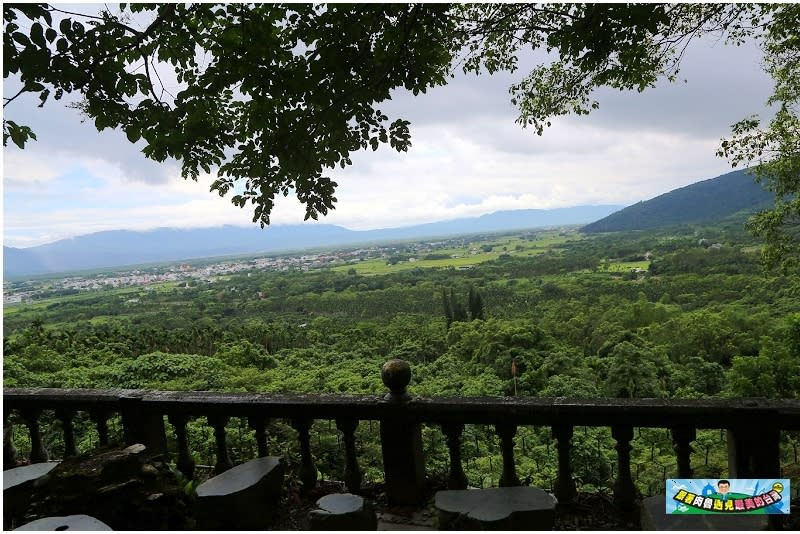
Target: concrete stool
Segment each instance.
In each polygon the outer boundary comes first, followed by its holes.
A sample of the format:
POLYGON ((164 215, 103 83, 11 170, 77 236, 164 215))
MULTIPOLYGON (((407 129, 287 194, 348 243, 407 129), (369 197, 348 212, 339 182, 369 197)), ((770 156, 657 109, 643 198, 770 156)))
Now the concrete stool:
POLYGON ((11 521, 21 516, 25 511, 31 500, 35 482, 49 473, 60 462, 42 462, 14 468, 3 471, 3 514, 4 530, 11 530, 11 521))
POLYGON ((333 494, 323 497, 316 502, 318 510, 314 510, 309 513, 309 530, 330 531, 373 530, 377 530, 377 518, 371 503, 356 495, 346 493, 344 494, 333 494))
POLYGON ((261 457, 232 468, 210 479, 197 487, 196 517, 198 530, 264 530, 272 518, 272 513, 279 501, 283 482, 284 466, 282 457, 261 457))
POLYGON ((555 510, 557 502, 554 496, 539 488, 518 486, 514 487, 491 488, 483 489, 438 491, 435 496, 435 506, 438 512, 439 528, 445 530, 552 530, 555 520, 555 510))
POLYGON ((60 531, 67 530, 90 531, 109 531, 113 530, 109 526, 93 517, 86 515, 70 515, 62 517, 47 517, 30 522, 15 529, 15 531, 60 531))

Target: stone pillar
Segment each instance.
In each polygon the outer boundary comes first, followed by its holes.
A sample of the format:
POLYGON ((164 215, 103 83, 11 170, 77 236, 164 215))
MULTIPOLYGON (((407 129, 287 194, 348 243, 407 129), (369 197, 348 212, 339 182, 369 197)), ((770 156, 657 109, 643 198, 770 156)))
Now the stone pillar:
POLYGON ((336 419, 336 428, 342 432, 345 445, 345 461, 344 480, 349 492, 354 493, 360 491, 362 479, 362 474, 358 464, 355 442, 355 432, 359 422, 357 419, 336 419))
POLYGON ((45 449, 42 438, 38 419, 42 411, 34 408, 25 408, 21 410, 21 414, 27 427, 28 426, 31 442, 30 464, 37 463, 47 462, 49 458, 48 451, 45 449))
POLYGON ((673 443, 673 448, 676 454, 678 473, 679 478, 692 478, 693 472, 691 465, 691 454, 693 450, 690 443, 696 439, 696 428, 689 426, 679 426, 670 429, 673 443))
POLYGON ((310 443, 310 430, 313 423, 313 419, 303 418, 291 419, 291 426, 297 431, 300 448, 301 464, 298 474, 300 481, 303 483, 302 492, 306 494, 311 492, 316 486, 317 482, 317 469, 313 462, 310 443))
POLYGON ((501 439, 501 446, 503 462, 503 468, 499 483, 499 487, 507 487, 520 486, 521 484, 515 470, 514 451, 514 443, 513 439, 516 433, 517 428, 515 424, 501 423, 496 424, 496 432, 501 439))
POLYGON ((558 472, 554 492, 558 500, 558 505, 565 505, 572 504, 577 494, 576 484, 572 476, 571 457, 570 459, 571 447, 571 440, 573 436, 573 427, 570 425, 560 424, 552 426, 552 433, 557 441, 556 446, 558 453, 558 472))
POLYGON ((633 437, 633 427, 625 425, 619 425, 617 426, 612 426, 612 436, 616 441, 615 447, 617 451, 618 460, 617 464, 618 468, 616 480, 614 484, 614 503, 623 518, 627 520, 633 518, 637 510, 635 504, 637 495, 637 491, 632 479, 630 465, 630 453, 632 448, 630 442, 633 437))
POLYGON ((174 427, 177 444, 177 456, 176 467, 184 476, 191 480, 194 480, 194 474, 195 462, 190 451, 188 442, 187 427, 189 416, 184 414, 170 414, 167 419, 174 427))
POLYGON ((461 455, 461 436, 465 425, 458 423, 446 423, 441 426, 446 437, 450 459, 450 473, 448 479, 448 490, 465 490, 468 486, 468 480, 463 469, 461 455))
MULTIPOLYGON (((387 499, 391 505, 417 505, 425 500, 425 468, 420 423, 400 416, 380 420, 380 430, 383 458, 387 499)), ((411 379, 410 365, 404 360, 394 359, 386 362, 382 368, 382 378, 384 383, 390 390, 382 402, 402 404, 410 402, 411 398, 406 389, 411 379)))
POLYGON ((779 449, 780 433, 777 426, 767 423, 759 425, 743 425, 737 428, 729 429, 727 438, 729 473, 730 478, 768 478, 780 476, 780 456, 779 449))
POLYGON ((142 396, 134 394, 120 396, 120 410, 123 424, 126 446, 138 443, 144 444, 148 449, 150 453, 167 453, 167 441, 163 415, 159 414, 146 413, 142 408, 142 396))
POLYGON ((4 409, 3 447, 3 470, 14 468, 17 464, 17 451, 13 444, 13 425, 10 416, 10 411, 4 409))
MULTIPOLYGON (((780 460, 780 431, 774 414, 764 413, 752 418, 742 418, 737 426, 727 430, 727 437, 729 473, 729 478, 779 478, 781 473, 780 460)), ((786 516, 777 515, 768 515, 768 522, 770 530, 784 530, 786 516)), ((753 405, 758 401, 746 401, 746 405, 753 405)))

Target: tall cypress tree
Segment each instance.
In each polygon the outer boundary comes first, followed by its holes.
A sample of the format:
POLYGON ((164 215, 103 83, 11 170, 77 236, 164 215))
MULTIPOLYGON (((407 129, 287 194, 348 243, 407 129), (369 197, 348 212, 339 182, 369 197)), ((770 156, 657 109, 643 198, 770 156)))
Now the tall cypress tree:
POLYGON ((442 287, 442 299, 447 328, 449 328, 453 321, 453 313, 451 303, 446 290, 442 287))
POLYGON ((484 315, 483 302, 482 297, 479 292, 470 287, 468 299, 468 303, 470 311, 471 320, 481 319, 482 320, 484 319, 484 315))

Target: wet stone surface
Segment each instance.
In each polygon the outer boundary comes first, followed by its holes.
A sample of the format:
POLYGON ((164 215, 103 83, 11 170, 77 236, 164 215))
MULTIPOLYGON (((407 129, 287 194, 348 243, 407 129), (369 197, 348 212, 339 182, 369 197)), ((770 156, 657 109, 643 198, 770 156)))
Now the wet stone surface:
POLYGON ((36 520, 21 526, 14 530, 25 531, 62 531, 66 530, 81 531, 108 531, 112 530, 109 526, 95 518, 85 515, 72 515, 63 517, 49 517, 36 520))
MULTIPOLYGON (((359 494, 374 504, 378 522, 378 530, 438 530, 437 511, 434 506, 434 495, 437 491, 446 489, 445 480, 437 481, 430 481, 425 493, 425 501, 419 506, 391 506, 387 501, 383 483, 365 482, 359 494)), ((621 520, 613 504, 610 493, 595 493, 579 492, 571 506, 557 506, 554 530, 639 530, 639 524, 621 520)), ((316 509, 316 502, 321 498, 332 493, 343 493, 348 492, 343 482, 322 480, 314 490, 306 495, 301 494, 296 486, 289 482, 282 497, 278 515, 270 526, 271 530, 310 530, 308 520, 309 512, 316 509)))
POLYGON ((3 490, 5 491, 27 483, 32 482, 48 473, 59 464, 56 462, 44 462, 42 463, 37 463, 14 468, 3 471, 3 490))
POLYGON ((28 506, 18 525, 42 518, 78 515, 87 515, 98 519, 115 530, 182 530, 194 528, 190 513, 190 500, 164 456, 151 454, 141 444, 123 448, 104 448, 64 460, 44 476, 37 480, 28 506))
POLYGON ((435 495, 435 506, 439 513, 439 525, 440 529, 475 530, 550 530, 554 527, 556 503, 555 498, 540 488, 519 486, 515 487, 441 491, 435 495))
POLYGON ((14 468, 3 471, 3 518, 4 530, 9 530, 14 525, 21 524, 24 513, 31 501, 36 482, 45 476, 57 466, 59 462, 44 462, 14 468))
POLYGON ((320 499, 317 503, 318 509, 310 511, 309 518, 309 529, 314 530, 335 530, 339 531, 352 530, 376 530, 378 525, 375 512, 371 503, 360 496, 347 493, 345 494, 331 494, 320 499))
POLYGON ((213 477, 196 488, 197 497, 195 512, 197 528, 205 530, 258 530, 268 528, 279 505, 285 468, 282 457, 262 457, 244 463, 213 477))

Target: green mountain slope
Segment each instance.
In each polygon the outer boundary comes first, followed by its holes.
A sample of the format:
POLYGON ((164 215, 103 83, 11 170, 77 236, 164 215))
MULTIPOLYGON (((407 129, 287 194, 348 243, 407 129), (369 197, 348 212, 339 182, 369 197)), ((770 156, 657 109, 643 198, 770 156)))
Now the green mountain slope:
POLYGON ((668 192, 652 199, 634 204, 582 228, 584 233, 592 233, 649 229, 689 223, 714 222, 741 211, 754 211, 768 206, 774 202, 774 194, 765 190, 743 169, 714 178, 702 181, 668 192))

